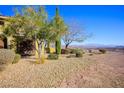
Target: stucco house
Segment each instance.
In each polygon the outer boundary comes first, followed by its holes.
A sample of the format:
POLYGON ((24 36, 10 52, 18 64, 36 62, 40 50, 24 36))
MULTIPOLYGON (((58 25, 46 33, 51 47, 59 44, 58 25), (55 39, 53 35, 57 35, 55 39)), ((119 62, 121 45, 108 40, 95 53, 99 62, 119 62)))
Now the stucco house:
MULTIPOLYGON (((6 48, 4 49, 10 48, 11 43, 10 42, 12 38, 10 37, 6 37, 3 33, 4 29, 5 25, 6 27, 9 22, 6 20, 10 18, 10 17, 0 15, 0 48, 6 48)), ((56 52, 55 51, 54 47, 51 47, 55 45, 54 44, 49 45, 51 46, 50 49, 51 54, 52 52, 56 52)), ((36 46, 37 46, 37 45, 36 44, 36 46)))
POLYGON ((8 48, 9 44, 8 43, 8 38, 4 36, 6 35, 3 35, 4 27, 7 23, 7 21, 8 17, 0 15, 0 48, 8 48))

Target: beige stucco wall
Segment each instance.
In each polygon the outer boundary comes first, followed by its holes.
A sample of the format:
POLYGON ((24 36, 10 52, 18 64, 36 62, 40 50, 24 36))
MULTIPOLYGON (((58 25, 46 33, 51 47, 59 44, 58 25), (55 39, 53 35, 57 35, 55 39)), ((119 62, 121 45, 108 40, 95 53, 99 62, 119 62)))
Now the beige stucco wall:
POLYGON ((2 34, 3 30, 3 26, 1 24, 0 26, 0 34, 2 34))
MULTIPOLYGON (((4 23, 4 25, 0 25, 0 34, 3 34, 4 28, 6 26, 8 26, 6 25, 10 23, 6 20, 8 17, 0 16, 0 19, 3 19, 1 20, 0 21, 3 21, 4 23)), ((12 38, 11 37, 7 37, 8 45, 10 45, 10 42, 12 38)))

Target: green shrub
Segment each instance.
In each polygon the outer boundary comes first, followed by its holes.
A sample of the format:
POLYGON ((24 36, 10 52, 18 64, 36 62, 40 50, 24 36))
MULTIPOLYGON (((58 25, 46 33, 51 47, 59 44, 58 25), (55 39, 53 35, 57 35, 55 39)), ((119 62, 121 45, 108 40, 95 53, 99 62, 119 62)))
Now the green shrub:
POLYGON ((104 49, 99 49, 99 52, 103 54, 107 53, 106 52, 106 50, 104 49))
POLYGON ((84 53, 82 49, 77 48, 75 49, 71 49, 70 53, 73 54, 77 54, 75 53, 80 52, 84 53))
POLYGON ((76 48, 78 49, 71 49, 71 53, 70 51, 71 54, 75 54, 77 58, 78 57, 82 57, 84 53, 82 49, 76 48))
POLYGON ((56 54, 49 54, 48 57, 48 59, 55 60, 57 60, 59 56, 56 54))
POLYGON ((12 63, 13 64, 17 63, 21 58, 22 57, 18 54, 16 54, 12 63))
POLYGON ((12 50, 6 49, 0 49, 0 70, 2 71, 7 65, 12 63, 14 59, 15 55, 15 54, 12 50))
POLYGON ((15 54, 12 50, 6 49, 0 49, 0 64, 8 64, 13 62, 15 55, 15 54))
POLYGON ((76 57, 82 57, 83 55, 83 53, 79 51, 77 52, 76 53, 76 57))
POLYGON ((77 51, 77 49, 71 49, 70 53, 73 54, 75 54, 77 51))

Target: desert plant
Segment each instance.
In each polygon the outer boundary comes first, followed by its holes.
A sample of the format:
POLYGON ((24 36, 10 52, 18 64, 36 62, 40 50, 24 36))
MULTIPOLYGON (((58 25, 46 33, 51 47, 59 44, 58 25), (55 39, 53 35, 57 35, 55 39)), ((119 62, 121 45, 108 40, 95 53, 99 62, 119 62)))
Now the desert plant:
POLYGON ((0 49, 0 64, 5 64, 12 63, 13 59, 14 61, 15 54, 12 50, 6 49, 0 49))
POLYGON ((107 53, 106 52, 106 50, 104 49, 99 49, 99 52, 103 54, 107 53))
POLYGON ((21 58, 22 57, 18 54, 16 54, 12 63, 13 64, 17 63, 21 58))
POLYGON ((71 53, 70 51, 71 54, 75 54, 77 50, 75 49, 71 49, 71 53))
POLYGON ((56 54, 61 54, 61 38, 67 31, 67 27, 64 21, 59 14, 59 12, 58 8, 56 8, 56 12, 55 16, 51 22, 51 30, 54 31, 55 44, 56 54))
POLYGON ((48 57, 48 59, 55 60, 57 60, 59 56, 56 54, 49 54, 48 57))
POLYGON ((61 40, 59 39, 58 40, 57 39, 55 43, 56 49, 56 54, 61 54, 61 40))
POLYGON ((13 62, 15 55, 16 54, 12 51, 8 49, 0 49, 0 70, 2 70, 9 64, 13 62))
POLYGON ((83 53, 79 51, 77 52, 76 53, 76 57, 82 57, 83 55, 83 53))
POLYGON ((83 30, 85 29, 82 29, 82 25, 78 22, 75 21, 77 20, 70 20, 70 22, 68 24, 68 32, 65 34, 64 35, 62 38, 63 41, 65 45, 65 48, 68 48, 70 44, 74 43, 72 42, 76 42, 80 43, 84 41, 88 38, 92 36, 89 34, 85 34, 87 33, 83 30))
POLYGON ((70 52, 72 54, 76 54, 77 52, 81 52, 81 50, 83 54, 83 50, 78 48, 74 48, 76 49, 71 49, 70 52))

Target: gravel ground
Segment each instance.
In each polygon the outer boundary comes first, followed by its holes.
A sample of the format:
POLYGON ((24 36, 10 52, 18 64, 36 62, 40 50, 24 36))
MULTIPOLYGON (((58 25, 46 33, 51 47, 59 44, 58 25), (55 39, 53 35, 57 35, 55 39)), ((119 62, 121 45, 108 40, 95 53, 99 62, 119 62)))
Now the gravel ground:
POLYGON ((17 87, 21 88, 26 87, 34 88, 43 87, 124 87, 124 64, 123 62, 124 56, 123 54, 113 53, 106 53, 108 54, 94 55, 92 56, 84 55, 84 57, 80 58, 66 58, 67 55, 61 55, 60 59, 58 60, 46 60, 46 63, 44 64, 35 64, 35 59, 33 58, 24 58, 20 60, 21 61, 16 64, 12 64, 7 67, 4 71, 0 72, 0 87, 17 87))

